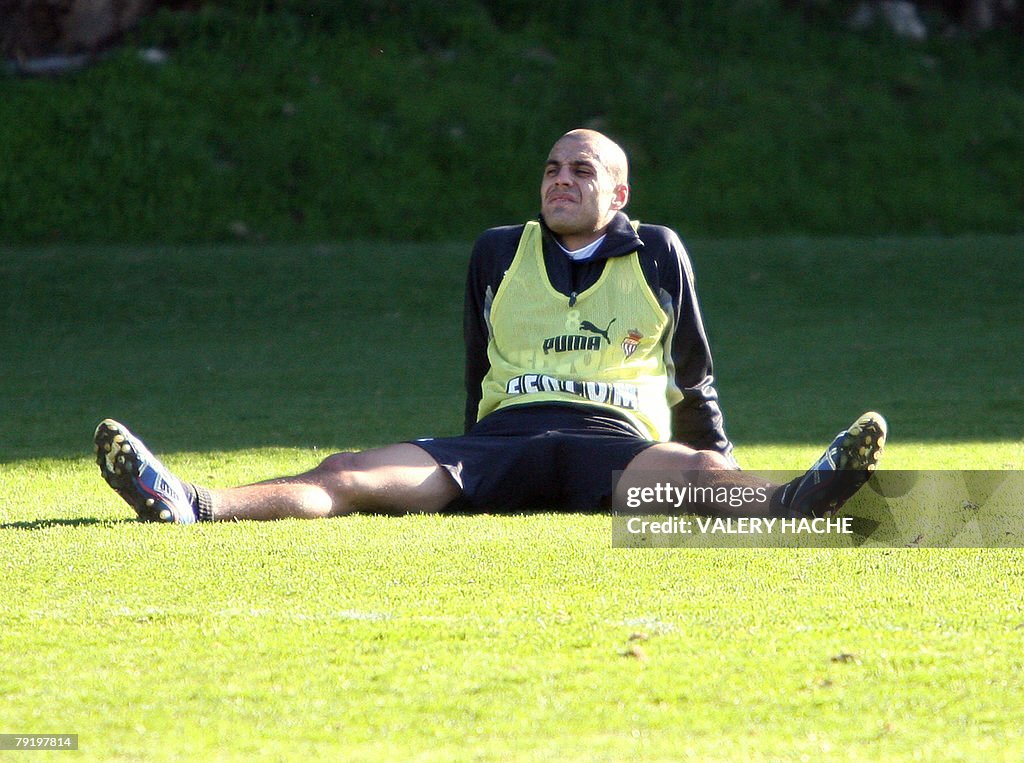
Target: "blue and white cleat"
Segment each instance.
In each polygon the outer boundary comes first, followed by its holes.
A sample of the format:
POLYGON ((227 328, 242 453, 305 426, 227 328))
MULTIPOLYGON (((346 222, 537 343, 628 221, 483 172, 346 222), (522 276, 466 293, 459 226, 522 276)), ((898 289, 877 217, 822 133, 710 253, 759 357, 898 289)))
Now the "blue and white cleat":
POLYGON ((98 425, 94 437, 98 465, 105 480, 136 512, 141 520, 170 523, 189 524, 196 522, 196 515, 183 483, 164 466, 146 447, 143 442, 117 421, 106 419, 98 425))
POLYGON ((823 454, 804 475, 782 486, 776 499, 791 512, 792 516, 813 517, 832 517, 867 482, 877 465, 887 437, 887 425, 880 413, 868 412, 862 415, 846 430, 839 433, 823 454))

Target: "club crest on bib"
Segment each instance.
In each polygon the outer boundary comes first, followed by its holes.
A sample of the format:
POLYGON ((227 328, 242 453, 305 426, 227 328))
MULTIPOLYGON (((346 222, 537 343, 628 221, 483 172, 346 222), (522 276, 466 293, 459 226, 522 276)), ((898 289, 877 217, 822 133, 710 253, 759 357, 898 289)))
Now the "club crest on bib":
POLYGON ((643 338, 643 334, 636 329, 631 329, 623 340, 621 344, 622 349, 626 358, 631 357, 634 353, 639 345, 640 342, 643 338))

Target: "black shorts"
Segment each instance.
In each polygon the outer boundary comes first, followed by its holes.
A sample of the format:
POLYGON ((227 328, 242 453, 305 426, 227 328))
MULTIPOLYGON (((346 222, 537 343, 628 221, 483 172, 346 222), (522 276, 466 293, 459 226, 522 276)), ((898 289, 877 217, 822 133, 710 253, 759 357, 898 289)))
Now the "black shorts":
POLYGON ((630 422, 599 410, 582 406, 525 405, 511 407, 491 414, 480 421, 465 435, 411 441, 427 452, 450 473, 462 490, 462 496, 449 509, 506 512, 531 509, 542 510, 594 511, 609 508, 614 471, 622 471, 636 455, 656 443, 645 438, 630 422))

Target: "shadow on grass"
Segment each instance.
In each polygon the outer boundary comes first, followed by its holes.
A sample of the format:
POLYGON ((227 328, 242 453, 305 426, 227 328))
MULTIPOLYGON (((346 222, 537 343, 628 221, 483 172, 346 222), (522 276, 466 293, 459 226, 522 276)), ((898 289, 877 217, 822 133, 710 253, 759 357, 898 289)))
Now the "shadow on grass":
POLYGON ((86 518, 72 519, 58 518, 16 522, 0 523, 0 530, 20 530, 29 531, 44 530, 59 527, 83 527, 100 525, 109 526, 115 526, 127 524, 139 524, 138 520, 129 518, 112 520, 108 519, 86 518))

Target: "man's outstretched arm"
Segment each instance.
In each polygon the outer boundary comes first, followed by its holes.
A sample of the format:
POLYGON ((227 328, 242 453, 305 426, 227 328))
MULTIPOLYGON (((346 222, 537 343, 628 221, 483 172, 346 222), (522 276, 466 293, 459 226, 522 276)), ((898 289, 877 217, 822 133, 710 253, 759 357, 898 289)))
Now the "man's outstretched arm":
POLYGON ((489 339, 487 316, 490 304, 505 272, 511 264, 524 226, 520 225, 489 229, 474 244, 467 273, 464 303, 464 335, 465 363, 464 380, 466 395, 464 430, 468 431, 476 422, 482 394, 482 382, 490 368, 487 351, 489 339))
POLYGON ((669 340, 668 355, 671 360, 675 390, 669 392, 672 406, 672 440, 700 450, 711 450, 727 455, 731 455, 732 445, 725 431, 724 420, 715 383, 710 345, 705 329, 696 290, 692 264, 683 244, 672 230, 658 226, 653 232, 643 231, 647 238, 662 237, 668 255, 659 264, 659 290, 669 298, 674 330, 669 340), (673 396, 681 399, 671 400, 673 396))
POLYGON ((484 313, 487 287, 478 255, 478 243, 471 261, 467 278, 464 305, 464 336, 465 360, 464 381, 466 394, 464 431, 468 431, 477 420, 478 409, 482 394, 482 382, 489 369, 489 362, 487 354, 488 335, 484 313))

